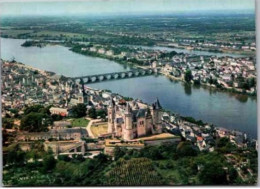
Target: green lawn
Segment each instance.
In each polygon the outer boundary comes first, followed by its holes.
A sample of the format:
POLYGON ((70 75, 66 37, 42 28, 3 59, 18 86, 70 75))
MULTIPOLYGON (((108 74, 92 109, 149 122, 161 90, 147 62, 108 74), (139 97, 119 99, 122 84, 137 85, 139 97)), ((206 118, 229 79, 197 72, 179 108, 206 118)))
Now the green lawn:
POLYGON ((78 119, 73 119, 71 122, 72 127, 86 127, 88 124, 90 120, 83 118, 76 118, 78 119))

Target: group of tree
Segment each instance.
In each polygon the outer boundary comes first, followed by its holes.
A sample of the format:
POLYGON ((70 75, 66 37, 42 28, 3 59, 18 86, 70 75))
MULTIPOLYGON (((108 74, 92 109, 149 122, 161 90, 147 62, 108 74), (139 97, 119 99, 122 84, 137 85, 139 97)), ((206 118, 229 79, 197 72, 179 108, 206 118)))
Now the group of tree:
POLYGON ((36 105, 32 106, 25 108, 24 113, 21 119, 20 129, 26 131, 32 132, 36 132, 47 131, 48 129, 47 127, 53 122, 50 111, 49 112, 50 107, 45 107, 41 105, 36 105))
POLYGON ((189 83, 192 79, 193 78, 191 70, 187 69, 185 73, 185 74, 184 78, 187 83, 189 83))
POLYGON ((89 117, 94 119, 99 118, 105 119, 107 115, 107 111, 104 109, 97 109, 93 107, 88 110, 88 115, 89 117))
POLYGON ((86 116, 86 112, 87 110, 86 105, 85 105, 81 103, 79 104, 78 104, 72 107, 71 109, 71 113, 72 117, 76 118, 80 118, 86 116))

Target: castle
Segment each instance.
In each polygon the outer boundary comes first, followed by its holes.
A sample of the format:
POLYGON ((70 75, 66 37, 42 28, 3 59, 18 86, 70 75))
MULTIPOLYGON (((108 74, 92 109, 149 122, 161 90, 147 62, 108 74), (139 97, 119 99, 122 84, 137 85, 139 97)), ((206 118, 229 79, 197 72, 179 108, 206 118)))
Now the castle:
POLYGON ((112 98, 110 104, 108 107, 108 133, 111 133, 114 137, 119 137, 125 140, 129 140, 140 137, 153 134, 158 134, 162 132, 162 108, 158 99, 152 105, 152 107, 139 103, 139 105, 136 101, 128 102, 122 105, 115 103, 112 98))

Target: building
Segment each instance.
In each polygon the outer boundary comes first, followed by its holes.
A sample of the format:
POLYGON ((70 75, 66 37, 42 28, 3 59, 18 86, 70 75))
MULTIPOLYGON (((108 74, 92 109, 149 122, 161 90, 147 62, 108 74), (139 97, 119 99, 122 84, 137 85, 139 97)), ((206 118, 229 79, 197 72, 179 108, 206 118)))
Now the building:
POLYGON ((48 140, 52 139, 57 140, 74 140, 81 141, 82 138, 84 138, 88 137, 87 130, 79 127, 75 127, 75 128, 56 129, 51 129, 47 132, 21 132, 17 135, 16 140, 19 141, 27 141, 48 140))
POLYGON ((68 110, 64 108, 55 107, 51 107, 50 110, 50 111, 52 115, 55 114, 60 115, 64 117, 68 116, 68 110))
POLYGON ((81 89, 82 88, 79 94, 78 95, 78 103, 81 103, 87 105, 89 101, 87 93, 85 92, 84 83, 83 79, 80 80, 81 85, 81 89))
POLYGON ((131 106, 129 101, 127 104, 120 105, 119 103, 117 106, 112 98, 110 104, 108 108, 108 133, 112 133, 113 136, 121 138, 125 140, 129 140, 140 137, 153 134, 157 134, 162 132, 162 108, 158 99, 156 101, 150 108, 149 106, 143 107, 139 107, 138 102, 133 101, 131 106))

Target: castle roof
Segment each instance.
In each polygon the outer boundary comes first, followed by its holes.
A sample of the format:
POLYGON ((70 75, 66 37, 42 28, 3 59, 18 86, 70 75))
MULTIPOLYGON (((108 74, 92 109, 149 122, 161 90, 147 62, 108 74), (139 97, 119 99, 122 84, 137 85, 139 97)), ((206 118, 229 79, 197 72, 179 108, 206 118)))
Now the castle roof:
POLYGON ((145 117, 146 111, 146 109, 140 109, 136 110, 135 114, 136 118, 143 117, 145 117))
POLYGON ((129 103, 127 103, 126 108, 126 112, 124 113, 131 113, 132 112, 132 108, 131 108, 129 103))
POLYGON ((158 98, 157 97, 155 103, 152 104, 153 109, 162 109, 162 107, 160 103, 158 98))

